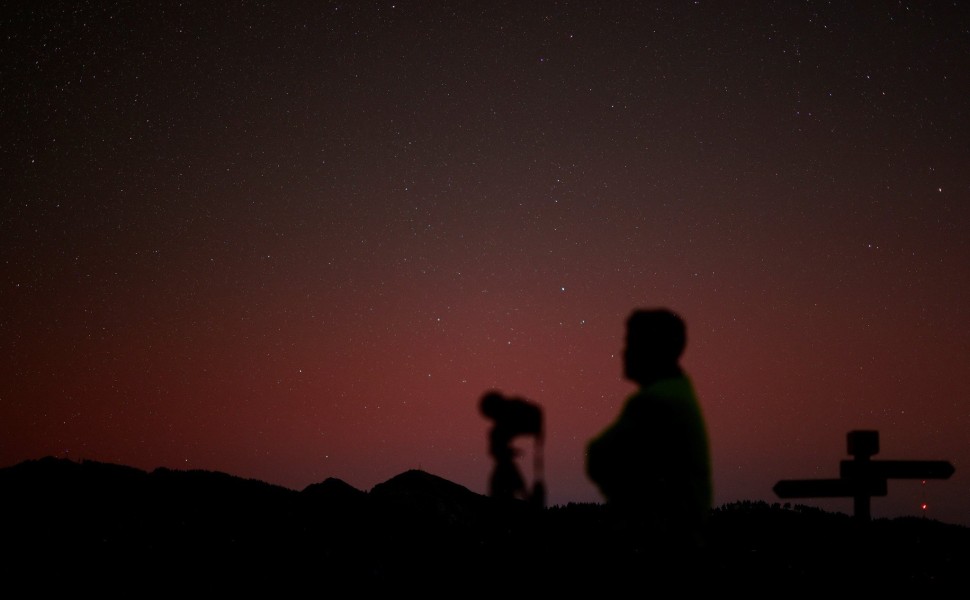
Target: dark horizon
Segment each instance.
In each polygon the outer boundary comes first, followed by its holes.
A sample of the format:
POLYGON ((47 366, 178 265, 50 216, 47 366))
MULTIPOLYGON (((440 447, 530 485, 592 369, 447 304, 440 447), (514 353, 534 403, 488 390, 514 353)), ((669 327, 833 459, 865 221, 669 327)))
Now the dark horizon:
MULTIPOLYGON (((329 476, 322 480, 297 488, 258 479, 221 471, 160 466, 153 469, 145 469, 121 463, 100 461, 81 457, 60 457, 48 455, 36 458, 29 458, 12 465, 0 465, 0 472, 42 466, 52 461, 60 463, 66 462, 78 466, 90 465, 136 471, 144 475, 167 472, 176 473, 198 473, 214 476, 224 476, 243 483, 252 483, 295 493, 304 493, 318 488, 336 485, 347 490, 368 494, 394 481, 415 473, 422 474, 460 488, 483 498, 491 498, 489 491, 476 491, 457 482, 451 481, 441 475, 418 468, 408 469, 376 483, 369 488, 358 488, 338 477, 329 476)), ((853 498, 849 495, 835 499, 829 498, 821 502, 819 497, 810 495, 784 497, 775 493, 775 500, 751 499, 740 498, 731 501, 713 505, 712 513, 746 505, 760 505, 787 510, 804 511, 817 511, 846 517, 860 522, 912 518, 928 519, 924 513, 918 516, 906 515, 873 518, 858 520, 853 505, 853 498)), ((568 501, 563 503, 537 505, 528 499, 514 499, 525 508, 555 509, 587 504, 605 507, 607 503, 601 499, 583 502, 568 501)), ((943 524, 960 527, 970 527, 966 524, 945 522, 938 519, 929 519, 943 524)), ((871 500, 878 503, 882 498, 876 496, 871 500)))
POLYGON ((461 590, 471 584, 499 591, 540 586, 547 591, 588 583, 622 588, 647 578, 656 585, 666 578, 672 586, 755 591, 812 590, 948 591, 965 584, 970 529, 927 519, 907 518, 874 521, 864 526, 845 515, 800 505, 786 507, 759 502, 737 502, 711 511, 705 544, 685 556, 687 563, 669 563, 671 549, 645 544, 617 525, 615 514, 602 504, 537 508, 533 503, 481 496, 455 483, 421 471, 407 471, 365 493, 334 481, 298 492, 213 472, 159 470, 149 473, 117 465, 52 459, 0 470, 0 486, 8 509, 2 518, 6 541, 17 550, 4 559, 9 584, 43 581, 48 588, 66 585, 76 592, 94 584, 100 591, 129 590, 145 585, 179 588, 215 585, 222 589, 246 588, 352 584, 357 589, 461 590))

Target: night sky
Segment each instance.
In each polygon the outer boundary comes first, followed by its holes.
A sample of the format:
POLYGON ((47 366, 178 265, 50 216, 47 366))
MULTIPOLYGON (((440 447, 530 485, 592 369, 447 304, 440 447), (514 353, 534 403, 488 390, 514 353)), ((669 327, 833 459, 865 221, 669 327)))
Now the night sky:
MULTIPOLYGON (((633 385, 620 377, 624 321, 633 308, 667 306, 685 317, 690 341, 682 361, 698 391, 711 436, 716 504, 745 500, 779 501, 771 489, 779 479, 837 478, 850 429, 879 430, 882 459, 949 459, 957 471, 948 481, 890 481, 888 497, 873 499, 873 517, 920 515, 970 526, 970 16, 961 2, 185 2, 147 3, 7 2, 0 18, 0 190, 0 466, 50 455, 154 467, 216 470, 299 489, 332 476, 365 490, 408 469, 421 469, 485 494, 492 465, 478 399, 491 388, 541 404, 546 414, 545 473, 549 504, 603 501, 584 473, 584 445, 615 417, 633 385)), ((532 481, 532 439, 522 437, 522 471, 532 481)), ((851 499, 798 502, 851 513, 851 499)))

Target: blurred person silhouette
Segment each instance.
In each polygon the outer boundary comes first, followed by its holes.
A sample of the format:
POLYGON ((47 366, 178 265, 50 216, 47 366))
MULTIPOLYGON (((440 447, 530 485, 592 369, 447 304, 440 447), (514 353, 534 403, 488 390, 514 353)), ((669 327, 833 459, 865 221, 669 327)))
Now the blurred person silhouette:
POLYGON ((702 411, 690 379, 680 366, 680 358, 686 346, 686 327, 682 317, 667 309, 634 310, 627 320, 625 349, 623 354, 624 376, 638 385, 639 389, 628 397, 616 420, 587 444, 586 472, 603 495, 622 535, 641 552, 674 556, 680 551, 694 551, 703 547, 713 494, 708 433, 702 411))
POLYGON ((543 437, 542 412, 539 406, 521 398, 507 398, 495 390, 484 393, 480 401, 480 409, 483 415, 495 422, 489 433, 489 452, 496 463, 490 479, 490 496, 495 498, 524 500, 541 507, 545 504, 545 490, 542 478, 542 455, 543 437), (535 441, 534 458, 535 480, 531 492, 515 461, 520 452, 512 445, 513 439, 523 435, 532 435, 535 441))

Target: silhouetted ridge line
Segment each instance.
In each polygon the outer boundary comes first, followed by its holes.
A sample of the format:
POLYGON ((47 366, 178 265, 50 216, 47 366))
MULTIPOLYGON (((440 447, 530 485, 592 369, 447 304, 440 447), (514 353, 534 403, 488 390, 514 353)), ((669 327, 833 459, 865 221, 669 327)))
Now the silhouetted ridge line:
POLYGON ((432 530, 442 533, 447 529, 461 528, 465 529, 474 527, 486 515, 491 499, 448 480, 419 470, 409 470, 373 487, 369 495, 376 509, 412 528, 424 528, 427 532, 432 530))
POLYGON ((370 492, 376 496, 404 496, 419 495, 452 497, 469 499, 482 497, 481 495, 471 491, 465 487, 438 476, 419 470, 413 469, 402 473, 374 486, 370 492))
MULTIPOLYGON (((55 574, 64 582, 97 574, 99 581, 138 586, 162 577, 171 584, 249 585, 257 576, 268 582, 337 582, 370 591, 396 586, 421 591, 444 581, 464 586, 485 582, 497 591, 515 586, 618 581, 617 563, 634 564, 640 582, 661 575, 644 555, 626 553, 615 542, 609 512, 603 504, 572 504, 539 509, 522 500, 505 502, 475 493, 441 477, 412 469, 363 492, 332 478, 297 491, 221 473, 159 469, 149 473, 134 468, 90 461, 78 462, 50 457, 0 469, 0 526, 7 549, 15 549, 7 564, 8 583, 45 581, 55 574)), ((774 593, 780 589, 845 590, 943 590, 966 585, 965 565, 970 564, 970 529, 922 518, 876 519, 861 529, 849 515, 808 507, 740 501, 712 510, 709 544, 698 559, 707 580, 721 588, 774 593)))
POLYGON ((321 482, 308 485, 301 492, 308 495, 320 495, 335 496, 358 497, 366 496, 366 492, 358 489, 337 478, 330 477, 321 482))

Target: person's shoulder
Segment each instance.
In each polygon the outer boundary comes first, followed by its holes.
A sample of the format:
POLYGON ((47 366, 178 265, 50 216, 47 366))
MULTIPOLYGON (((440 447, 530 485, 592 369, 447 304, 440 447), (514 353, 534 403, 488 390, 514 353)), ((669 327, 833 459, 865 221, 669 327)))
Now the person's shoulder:
POLYGON ((689 396, 693 397, 695 395, 693 383, 687 374, 682 373, 676 376, 668 377, 657 381, 641 391, 642 394, 658 397, 680 397, 689 396))

